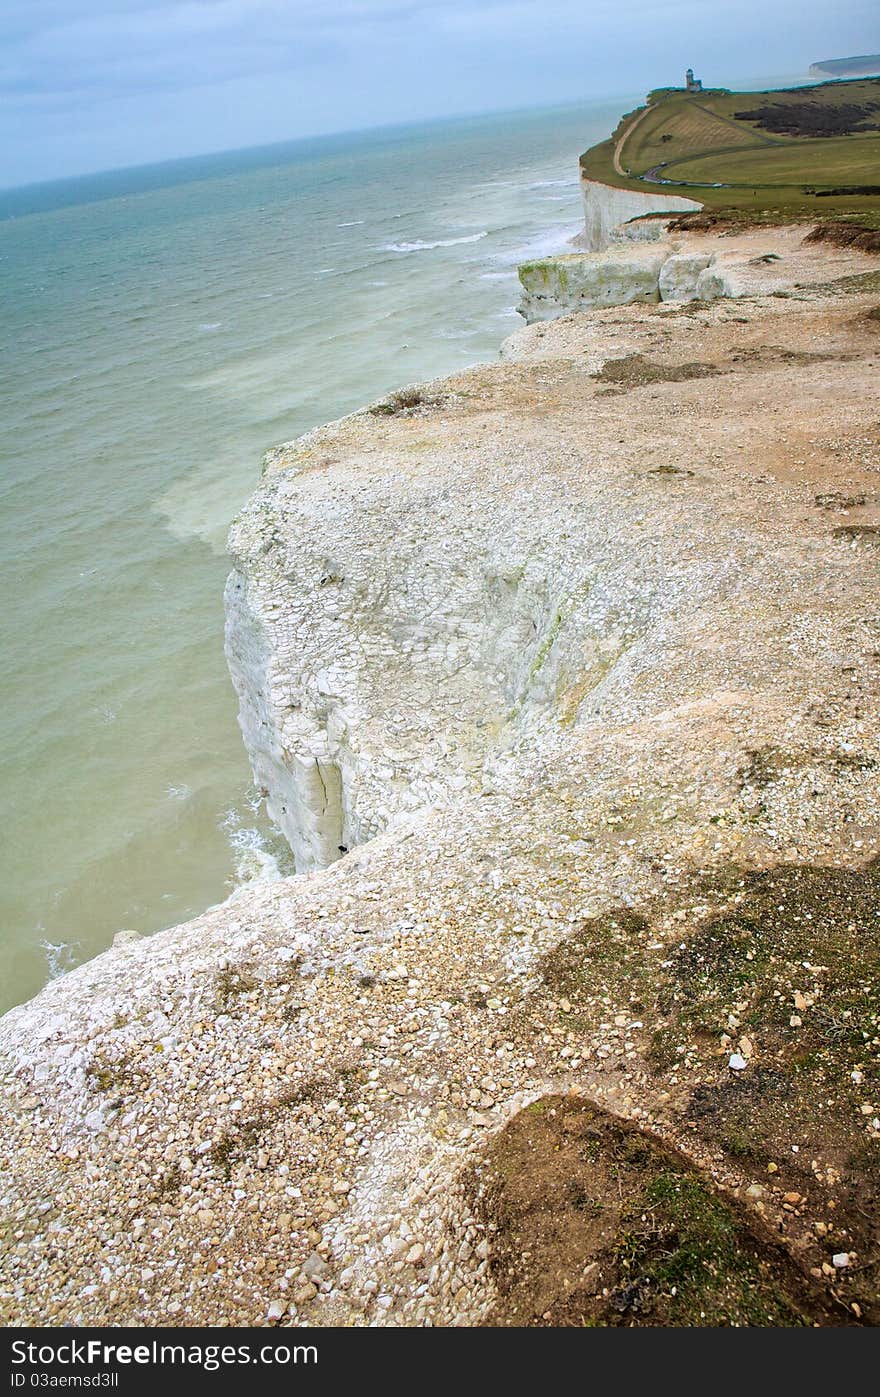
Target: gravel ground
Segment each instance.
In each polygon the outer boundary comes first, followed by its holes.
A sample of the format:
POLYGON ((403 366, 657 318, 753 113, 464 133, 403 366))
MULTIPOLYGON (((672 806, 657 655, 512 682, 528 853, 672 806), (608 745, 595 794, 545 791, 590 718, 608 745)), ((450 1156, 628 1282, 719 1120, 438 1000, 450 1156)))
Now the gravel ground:
MULTIPOLYGON (((498 1286, 491 1221, 473 1187, 493 1140, 528 1105, 548 1095, 582 1098, 675 1144, 718 1194, 735 1198, 778 1240, 844 1323, 876 1320, 878 1080, 877 1002, 859 998, 877 967, 872 872, 880 838, 878 569, 880 453, 877 296, 860 283, 697 306, 626 307, 521 330, 499 364, 466 372, 386 411, 360 413, 279 451, 232 538, 243 609, 269 649, 257 664, 229 641, 244 708, 263 725, 256 765, 276 803, 308 799, 290 778, 302 753, 338 764, 349 850, 329 866, 247 889, 195 921, 145 940, 127 938, 0 1023, 4 1110, 0 1314, 6 1324, 441 1325, 495 1322, 498 1286), (765 870, 834 870, 858 880, 865 954, 834 955, 821 899, 797 917, 816 920, 812 955, 763 945, 770 913, 755 916, 741 960, 765 969, 705 988, 701 946, 765 870), (695 1101, 796 1069, 825 1111, 823 1127, 783 1112, 765 1122, 759 1157, 697 1120, 695 1101), (805 1037, 850 987, 818 1048, 805 1037), (702 1020, 679 1011, 692 986, 704 987, 702 1020)), ((319 862, 320 830, 302 848, 319 862)))

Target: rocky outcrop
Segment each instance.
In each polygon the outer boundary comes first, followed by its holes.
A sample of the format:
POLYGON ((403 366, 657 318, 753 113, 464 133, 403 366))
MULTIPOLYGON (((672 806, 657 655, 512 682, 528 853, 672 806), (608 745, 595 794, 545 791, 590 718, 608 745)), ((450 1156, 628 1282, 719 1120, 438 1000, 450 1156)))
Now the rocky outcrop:
MULTIPOLYGON (((818 291, 691 308, 637 303, 521 328, 502 361, 393 397, 278 449, 234 530, 227 644, 253 767, 296 852, 299 876, 248 887, 188 925, 115 947, 0 1020, 4 1157, 0 1317, 6 1324, 423 1324, 587 1322, 594 1302, 634 1323, 655 1322, 651 1287, 607 1280, 620 1253, 546 1253, 534 1249, 583 1234, 595 1198, 630 1246, 658 1176, 667 1188, 651 1217, 693 1256, 691 1226, 758 1239, 754 1273, 738 1254, 711 1251, 712 1311, 733 1322, 876 1321, 871 1153, 880 1137, 876 1021, 880 828, 876 606, 877 465, 875 293, 818 291), (782 1259, 779 1294, 755 1311, 764 1257, 782 1259), (534 1167, 541 1190, 524 1201, 509 1184, 534 1167)), ((825 249, 810 253, 816 281, 879 259, 825 249)))
POLYGON ((716 253, 698 247, 678 252, 681 241, 621 240, 601 252, 556 255, 521 265, 518 270, 523 295, 518 310, 528 323, 557 318, 568 313, 639 302, 702 300, 745 294, 747 286, 754 293, 760 280, 734 260, 715 269, 716 253))
POLYGON ((669 245, 648 243, 610 247, 604 252, 567 254, 542 259, 521 265, 518 270, 523 295, 518 310, 528 322, 555 318, 568 312, 637 302, 651 302, 659 299, 659 274, 669 254, 669 245))
POLYGON ((792 293, 812 279, 858 272, 867 265, 862 254, 871 251, 870 239, 863 247, 855 237, 825 246, 801 227, 768 227, 728 237, 722 245, 715 237, 682 231, 672 238, 644 241, 621 238, 601 252, 568 254, 528 263, 518 269, 524 295, 518 308, 527 322, 555 319, 574 312, 633 302, 712 300, 792 293))
POLYGON ((667 193, 660 188, 643 193, 614 187, 582 176, 581 181, 585 215, 584 244, 590 251, 601 251, 614 241, 616 229, 632 220, 642 219, 647 215, 666 212, 678 213, 699 211, 703 205, 692 199, 667 193))
POLYGON ((662 301, 702 299, 714 299, 709 295, 700 296, 699 283, 700 274, 712 263, 715 254, 705 250, 691 250, 670 254, 664 262, 658 276, 658 291, 662 301))

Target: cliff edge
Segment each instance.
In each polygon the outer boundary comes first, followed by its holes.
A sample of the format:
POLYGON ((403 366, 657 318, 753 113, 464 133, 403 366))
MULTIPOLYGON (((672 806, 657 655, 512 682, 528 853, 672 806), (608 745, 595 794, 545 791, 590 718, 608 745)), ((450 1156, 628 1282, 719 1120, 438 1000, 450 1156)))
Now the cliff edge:
POLYGON ((799 274, 728 301, 635 304, 528 326, 511 339, 500 362, 399 393, 270 454, 263 482, 233 529, 227 646, 254 770, 297 856, 298 877, 246 889, 190 924, 106 952, 3 1018, 4 1222, 0 1313, 8 1324, 876 1323, 880 1028, 880 771, 877 607, 880 445, 876 394, 880 257, 784 244, 799 274))

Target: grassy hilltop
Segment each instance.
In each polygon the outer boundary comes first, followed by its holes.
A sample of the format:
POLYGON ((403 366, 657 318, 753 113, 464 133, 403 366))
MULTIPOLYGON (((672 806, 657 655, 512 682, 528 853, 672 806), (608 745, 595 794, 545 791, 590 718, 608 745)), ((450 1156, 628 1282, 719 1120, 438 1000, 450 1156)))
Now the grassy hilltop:
POLYGON ((829 218, 842 213, 872 214, 880 221, 880 78, 867 78, 782 90, 739 92, 717 89, 693 93, 678 89, 660 89, 648 94, 647 105, 625 116, 610 139, 588 150, 580 159, 587 177, 641 192, 668 187, 670 193, 690 194, 708 207, 829 218))

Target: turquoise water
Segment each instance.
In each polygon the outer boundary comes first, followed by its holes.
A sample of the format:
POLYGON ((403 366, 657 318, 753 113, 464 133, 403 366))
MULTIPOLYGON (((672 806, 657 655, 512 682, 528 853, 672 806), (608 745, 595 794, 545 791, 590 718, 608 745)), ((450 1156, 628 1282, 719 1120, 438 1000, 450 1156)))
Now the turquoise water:
POLYGON ((580 222, 577 153, 612 129, 625 100, 599 106, 517 114, 301 143, 0 194, 0 286, 2 290, 0 465, 0 638, 4 697, 0 710, 0 1010, 31 995, 47 980, 105 948, 119 928, 154 931, 196 915, 244 880, 289 870, 282 844, 263 816, 250 782, 222 648, 223 543, 229 521, 258 481, 261 451, 396 387, 496 356, 501 339, 517 327, 515 262, 562 245, 580 222))

